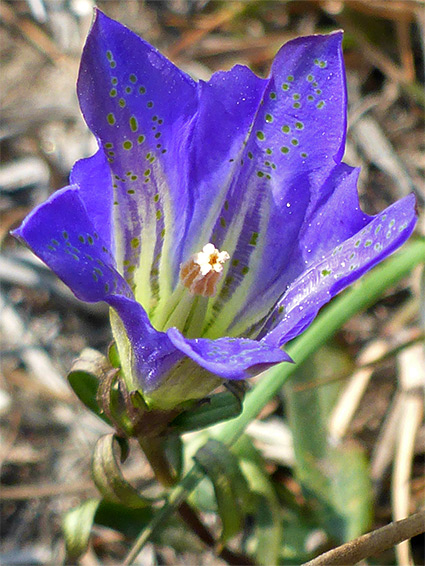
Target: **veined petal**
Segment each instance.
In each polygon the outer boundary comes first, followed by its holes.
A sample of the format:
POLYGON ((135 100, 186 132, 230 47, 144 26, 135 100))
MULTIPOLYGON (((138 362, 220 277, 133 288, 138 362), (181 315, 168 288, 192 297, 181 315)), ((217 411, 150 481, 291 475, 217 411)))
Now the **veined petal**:
POLYGON ((172 406, 189 399, 202 397, 217 386, 217 377, 205 371, 185 355, 179 348, 175 347, 166 334, 155 330, 142 306, 134 300, 131 289, 115 268, 113 257, 104 242, 96 231, 81 199, 79 186, 73 185, 58 191, 30 214, 13 234, 31 248, 70 288, 80 299, 89 302, 106 301, 118 316, 110 316, 119 350, 128 389, 140 389, 149 396, 154 397, 155 391, 167 380, 169 387, 168 393, 155 401, 158 407, 172 406), (189 371, 197 383, 188 391, 181 385, 189 371))
MULTIPOLYGON (((228 194, 235 177, 239 174, 244 147, 261 100, 267 81, 258 77, 246 67, 238 65, 229 71, 215 73, 208 82, 201 81, 198 85, 199 104, 193 123, 187 157, 190 168, 187 173, 187 180, 191 214, 187 224, 187 229, 181 246, 177 242, 174 251, 174 271, 194 254, 198 252, 214 237, 213 228, 218 219, 222 223, 229 215, 234 215, 234 209, 229 208, 228 194)), ((159 328, 170 326, 166 324, 167 318, 181 296, 181 288, 177 287, 173 296, 166 306, 154 313, 153 322, 159 328)), ((238 211, 238 217, 243 220, 243 211, 238 211)), ((187 307, 189 310, 191 301, 187 300, 187 307)))
POLYGON ((341 244, 334 248, 332 252, 301 275, 291 284, 275 308, 261 334, 263 343, 280 346, 301 333, 311 322, 321 307, 340 291, 390 254, 409 238, 416 224, 415 197, 411 194, 394 204, 372 219, 370 223, 359 232, 341 244))
MULTIPOLYGON (((314 36, 295 40, 286 44, 277 55, 240 162, 240 169, 234 178, 223 206, 217 217, 210 241, 218 248, 227 250, 232 257, 216 299, 210 303, 205 330, 210 338, 227 332, 235 315, 261 295, 263 299, 257 310, 258 319, 265 315, 281 294, 281 287, 274 285, 290 265, 290 258, 308 211, 329 195, 325 183, 331 172, 340 161, 345 141, 346 115, 346 98, 345 79, 341 47, 342 34, 338 32, 327 36, 314 36)), ((245 328, 253 321, 247 319, 245 328)), ((235 333, 245 330, 240 326, 235 333)))
POLYGON ((148 312, 152 312, 162 295, 166 297, 171 290, 174 275, 173 270, 176 242, 182 241, 188 217, 191 213, 187 190, 187 142, 197 105, 197 88, 193 80, 131 31, 98 11, 84 49, 78 83, 78 93, 83 114, 90 128, 100 141, 113 175, 115 241, 117 265, 134 290, 136 297, 148 312))
POLYGON ((79 196, 82 201, 93 224, 94 228, 112 252, 114 248, 113 243, 112 208, 113 196, 111 175, 106 157, 102 149, 99 149, 95 155, 86 159, 82 159, 76 162, 70 174, 70 185, 79 185, 79 196), (100 195, 99 186, 102 190, 100 195))
POLYGON ((176 347, 208 371, 223 378, 235 380, 239 380, 251 377, 266 369, 270 365, 285 361, 291 361, 289 355, 281 349, 262 342, 240 338, 230 338, 226 337, 212 340, 202 338, 196 339, 187 339, 175 328, 169 328, 166 334, 176 347))
MULTIPOLYGON (((120 352, 127 385, 130 389, 144 388, 148 389, 157 386, 171 365, 184 356, 171 343, 163 333, 159 333, 152 327, 146 314, 141 305, 135 301, 131 289, 116 269, 114 260, 110 251, 96 230, 85 206, 80 197, 81 193, 87 194, 88 186, 83 191, 80 186, 73 185, 56 192, 44 203, 32 212, 18 229, 14 231, 14 235, 27 244, 70 288, 79 299, 89 302, 105 301, 115 310, 119 318, 111 317, 114 332, 120 352)), ((82 161, 83 167, 79 171, 80 180, 85 180, 84 172, 91 172, 90 164, 82 161)), ((90 174, 87 179, 90 185, 90 174)))
POLYGON ((71 289, 77 297, 84 301, 91 302, 106 300, 111 294, 120 294, 131 297, 132 292, 115 267, 115 262, 110 250, 95 228, 79 195, 79 189, 75 184, 54 193, 48 200, 33 211, 13 234, 30 247, 38 257, 44 261, 71 289))
MULTIPOLYGON (((253 338, 259 333, 255 323, 269 314, 270 310, 285 289, 312 265, 323 260, 332 249, 354 235, 367 225, 373 219, 360 209, 357 190, 357 182, 359 171, 341 163, 330 171, 317 170, 311 173, 306 180, 300 180, 301 187, 311 198, 302 217, 293 211, 294 205, 290 199, 287 203, 285 217, 280 219, 278 214, 271 218, 267 228, 272 240, 278 240, 282 233, 287 234, 288 225, 299 226, 296 240, 288 246, 284 253, 289 255, 285 266, 276 273, 274 279, 270 278, 268 287, 264 288, 262 280, 266 271, 272 269, 279 260, 273 256, 275 246, 265 246, 271 250, 261 260, 262 270, 257 273, 244 306, 233 319, 229 328, 232 335, 246 332, 247 325, 252 325, 248 334, 253 338), (256 296, 255 292, 260 288, 262 292, 256 296)), ((283 247, 287 240, 282 239, 283 247)))

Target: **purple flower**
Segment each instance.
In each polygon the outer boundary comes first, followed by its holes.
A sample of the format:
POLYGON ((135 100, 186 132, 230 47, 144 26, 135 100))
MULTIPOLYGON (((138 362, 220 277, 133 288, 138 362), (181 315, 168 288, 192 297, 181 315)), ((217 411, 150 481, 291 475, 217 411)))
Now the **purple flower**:
POLYGON ((15 232, 84 302, 106 301, 110 306, 112 326, 128 389, 140 389, 151 406, 167 408, 208 393, 223 379, 239 380, 255 375, 270 365, 290 359, 280 346, 301 333, 331 298, 400 246, 410 235, 416 222, 414 195, 409 195, 373 218, 360 211, 356 186, 358 171, 342 163, 346 131, 346 92, 340 32, 296 39, 284 45, 275 57, 269 78, 263 80, 242 65, 213 75, 209 82, 195 82, 135 34, 98 11, 82 56, 78 93, 83 116, 100 144, 97 154, 74 165, 69 184, 32 212, 15 232))

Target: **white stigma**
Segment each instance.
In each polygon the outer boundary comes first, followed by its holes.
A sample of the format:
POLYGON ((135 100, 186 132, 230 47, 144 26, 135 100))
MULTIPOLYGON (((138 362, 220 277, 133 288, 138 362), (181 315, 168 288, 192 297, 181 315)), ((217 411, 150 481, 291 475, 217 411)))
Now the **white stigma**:
POLYGON ((202 251, 192 255, 186 262, 181 265, 180 272, 180 279, 182 283, 192 294, 207 297, 211 297, 215 295, 216 291, 216 286, 222 275, 223 270, 223 266, 230 258, 229 254, 225 251, 220 252, 213 244, 209 243, 203 247, 202 251))

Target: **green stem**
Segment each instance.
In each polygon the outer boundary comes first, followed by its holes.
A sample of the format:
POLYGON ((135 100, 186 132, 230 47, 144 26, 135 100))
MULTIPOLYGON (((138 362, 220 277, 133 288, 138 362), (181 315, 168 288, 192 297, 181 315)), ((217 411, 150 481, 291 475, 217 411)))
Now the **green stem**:
MULTIPOLYGON (((288 346, 287 351, 298 365, 303 363, 309 356, 334 335, 337 330, 354 315, 371 305, 389 288, 393 286, 409 273, 417 265, 425 262, 425 239, 422 238, 412 242, 394 256, 368 274, 357 284, 331 303, 305 332, 288 346)), ((264 373, 263 377, 247 395, 241 415, 222 426, 214 437, 230 446, 242 435, 246 427, 258 414, 261 410, 277 393, 296 368, 295 364, 285 364, 278 365, 264 373)), ((195 488, 204 476, 202 469, 195 463, 179 484, 174 487, 166 503, 157 513, 150 524, 139 536, 125 564, 131 564, 130 555, 133 561, 153 533, 179 506, 195 488)))
POLYGON ((174 486, 177 480, 177 477, 172 468, 166 456, 164 448, 164 437, 150 437, 146 439, 139 437, 138 440, 139 444, 143 451, 154 473, 157 480, 165 487, 170 487, 174 486))

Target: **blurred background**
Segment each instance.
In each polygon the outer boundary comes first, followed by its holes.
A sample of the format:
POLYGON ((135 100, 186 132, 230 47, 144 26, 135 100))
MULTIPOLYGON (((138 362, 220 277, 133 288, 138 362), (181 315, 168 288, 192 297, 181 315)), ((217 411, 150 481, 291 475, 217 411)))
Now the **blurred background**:
MULTIPOLYGON (((105 351, 111 339, 106 306, 80 303, 33 255, 8 235, 32 208, 68 182, 69 171, 77 159, 93 154, 96 145, 80 114, 75 88, 80 56, 95 5, 148 40, 193 77, 207 80, 214 71, 242 63, 266 77, 274 54, 285 41, 300 35, 345 29, 344 45, 349 95, 349 130, 345 162, 362 168, 359 187, 362 206, 371 215, 415 189, 421 215, 417 232, 423 235, 425 185, 424 92, 425 6, 422 0, 291 1, 125 0, 4 0, 0 5, 1 108, 0 123, 0 202, 2 254, 0 258, 0 337, 3 370, 0 377, 1 557, 2 564, 60 564, 64 559, 61 514, 97 492, 90 478, 90 457, 96 439, 109 429, 80 405, 65 381, 74 357, 86 346, 105 351)), ((329 424, 331 439, 355 447, 368 462, 371 496, 362 524, 373 528, 416 511, 424 501, 425 429, 423 425, 423 365, 424 309, 419 269, 366 312, 353 318, 327 347, 322 349, 304 372, 308 377, 301 388, 333 399, 329 424)), ((268 405, 258 421, 250 425, 249 434, 265 459, 266 469, 275 486, 287 489, 302 506, 305 502, 294 469, 295 456, 286 407, 294 389, 268 405)), ((141 564, 221 564, 220 560, 176 525, 144 550, 141 564)), ((126 535, 105 527, 95 527, 92 549, 80 560, 83 565, 112 564, 123 558, 129 545, 126 535)), ((288 519, 292 542, 284 543, 282 564, 297 564, 325 542, 319 525, 304 526, 288 519)), ((396 553, 392 549, 369 564, 397 564, 424 563, 422 539, 396 553)), ((129 462, 126 477, 147 482, 153 478, 143 458, 129 462)), ((205 503, 205 517, 214 530, 215 516, 205 503)))

